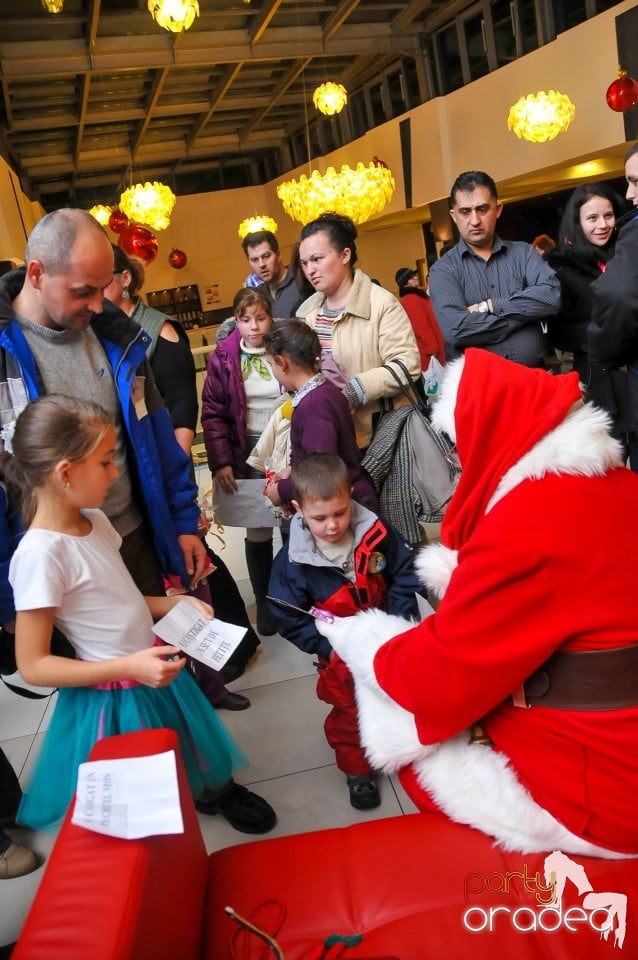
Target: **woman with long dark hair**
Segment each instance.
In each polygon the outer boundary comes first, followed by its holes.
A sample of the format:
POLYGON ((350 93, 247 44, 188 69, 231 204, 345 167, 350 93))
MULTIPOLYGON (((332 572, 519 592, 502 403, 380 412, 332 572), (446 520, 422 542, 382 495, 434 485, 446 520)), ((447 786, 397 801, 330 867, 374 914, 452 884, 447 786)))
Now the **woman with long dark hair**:
POLYGON ((612 418, 614 435, 625 443, 628 429, 628 395, 625 371, 608 369, 590 359, 587 344, 587 328, 591 318, 593 299, 591 285, 604 271, 614 252, 616 234, 615 225, 624 210, 621 198, 605 183, 591 183, 578 186, 567 201, 560 227, 558 246, 544 256, 556 272, 561 285, 561 308, 559 314, 550 319, 548 333, 551 345, 574 354, 574 368, 579 374, 585 389, 586 398, 593 401, 607 411, 612 418))

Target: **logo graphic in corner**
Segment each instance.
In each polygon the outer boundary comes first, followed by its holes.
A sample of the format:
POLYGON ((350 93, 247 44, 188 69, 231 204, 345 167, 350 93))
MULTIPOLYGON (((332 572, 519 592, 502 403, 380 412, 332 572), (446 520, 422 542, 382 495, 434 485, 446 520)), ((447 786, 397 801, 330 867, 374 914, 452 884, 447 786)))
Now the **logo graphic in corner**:
POLYGON ((614 945, 622 949, 626 931, 627 896, 621 893, 607 892, 595 893, 583 866, 576 863, 563 853, 555 851, 546 857, 544 864, 545 881, 551 883, 554 889, 554 902, 561 902, 565 885, 568 879, 575 885, 582 900, 582 909, 591 911, 589 924, 599 930, 603 939, 607 940, 613 929, 614 935, 614 945), (594 913, 608 914, 600 926, 595 926, 593 922, 594 913))
POLYGON ((524 890, 535 896, 534 906, 519 906, 514 909, 504 905, 487 908, 476 905, 470 906, 463 915, 463 925, 471 933, 492 933, 508 919, 512 927, 520 932, 542 932, 550 934, 563 927, 573 933, 583 926, 588 926, 606 941, 613 931, 613 946, 622 949, 626 932, 627 894, 612 892, 595 892, 583 866, 575 862, 560 851, 554 851, 545 858, 542 879, 539 872, 529 873, 526 863, 521 871, 504 873, 494 872, 487 875, 472 872, 465 877, 465 899, 467 903, 475 896, 484 892, 510 894, 515 883, 521 884, 524 890), (564 908, 563 896, 568 880, 576 889, 581 905, 564 908))

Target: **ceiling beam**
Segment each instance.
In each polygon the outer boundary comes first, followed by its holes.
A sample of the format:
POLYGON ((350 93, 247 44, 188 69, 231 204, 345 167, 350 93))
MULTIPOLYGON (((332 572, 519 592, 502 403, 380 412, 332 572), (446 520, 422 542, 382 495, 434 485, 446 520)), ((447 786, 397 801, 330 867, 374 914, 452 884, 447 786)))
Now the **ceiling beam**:
POLYGON ((87 18, 86 42, 90 57, 93 59, 97 36, 99 20, 101 8, 101 0, 90 0, 89 8, 87 18))
POLYGON ((5 42, 0 47, 0 69, 7 80, 18 80, 66 77, 89 71, 107 73, 125 70, 160 69, 166 67, 225 64, 241 62, 300 59, 308 57, 352 56, 367 53, 404 52, 414 55, 416 38, 405 34, 395 34, 389 24, 373 23, 362 25, 343 25, 336 36, 326 39, 320 26, 302 27, 296 34, 296 43, 291 43, 289 29, 272 27, 268 32, 268 43, 253 45, 246 31, 220 31, 212 33, 199 33, 185 37, 180 50, 173 50, 169 37, 153 36, 97 37, 93 58, 89 56, 84 40, 30 41, 5 42))
POLYGON ((252 131, 259 125, 272 109, 281 99, 285 94, 289 88, 303 72, 312 60, 312 58, 306 58, 306 59, 292 65, 281 79, 277 87, 277 91, 267 106, 256 114, 251 121, 244 129, 241 138, 241 144, 245 143, 252 131))
POLYGON ((151 120, 168 74, 168 67, 155 72, 153 83, 148 102, 146 106, 145 116, 139 125, 133 140, 131 151, 134 158, 136 153, 151 120))
POLYGON ((347 19, 360 3, 360 0, 341 0, 334 12, 327 17, 323 25, 323 32, 326 40, 332 39, 343 25, 347 19))
POLYGON ((262 5, 261 9, 250 29, 250 34, 253 44, 258 44, 281 5, 282 0, 266 0, 262 5))
POLYGON ((209 122, 219 105, 223 100, 242 68, 242 64, 238 63, 229 66, 217 87, 211 95, 207 112, 197 123, 187 138, 187 147, 190 147, 196 140, 201 132, 209 122))
POLYGON ((81 83, 79 111, 79 118, 77 124, 75 148, 74 153, 76 165, 79 159, 82 144, 87 108, 90 85, 90 76, 87 74, 82 78, 81 83))
POLYGON ((432 6, 433 0, 411 0, 411 2, 407 3, 404 9, 398 13, 396 17, 393 18, 392 23, 393 28, 399 32, 412 26, 416 18, 420 16, 432 6))

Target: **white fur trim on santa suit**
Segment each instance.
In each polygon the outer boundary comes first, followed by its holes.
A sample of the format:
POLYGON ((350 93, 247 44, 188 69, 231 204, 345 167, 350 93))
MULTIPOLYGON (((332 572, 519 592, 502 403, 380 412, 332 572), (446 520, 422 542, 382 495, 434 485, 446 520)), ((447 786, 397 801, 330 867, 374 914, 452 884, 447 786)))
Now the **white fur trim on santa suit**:
POLYGON ((446 433, 455 444, 456 441, 455 409, 459 386, 465 363, 465 358, 461 357, 447 364, 444 370, 437 397, 433 405, 431 417, 431 422, 436 429, 446 433))
POLYGON ((355 679, 361 741, 368 759, 375 769, 392 773, 411 763, 421 786, 451 819, 474 827, 492 836, 505 849, 529 853, 558 848, 568 853, 615 858, 622 855, 601 848, 573 834, 536 803, 517 778, 506 757, 488 746, 470 743, 467 731, 441 744, 425 745, 418 740, 414 716, 389 697, 376 682, 373 664, 376 653, 388 640, 413 625, 407 620, 374 609, 330 623, 317 621, 317 627, 348 666, 355 679))
MULTIPOLYGON (((451 819, 474 827, 494 837, 502 848, 528 853, 556 849, 569 853, 619 859, 625 856, 590 843, 574 834, 542 808, 520 782, 506 756, 485 745, 471 744, 467 731, 441 744, 425 745, 419 742, 413 715, 390 698, 375 680, 374 657, 383 644, 411 626, 408 621, 376 611, 368 611, 332 624, 316 624, 351 670, 355 681, 361 739, 371 764, 389 773, 411 763, 421 786, 451 819)), ((620 444, 609 435, 606 414, 587 403, 571 412, 562 424, 545 437, 504 476, 488 507, 488 511, 525 479, 542 477, 545 473, 567 473, 592 476, 622 464, 620 444)), ((442 598, 458 562, 457 552, 434 543, 420 552, 415 564, 424 583, 442 598)), ((449 364, 441 399, 436 402, 432 419, 435 426, 455 439, 454 410, 464 359, 449 364)))
POLYGON ((419 783, 451 819, 466 824, 492 836, 503 849, 527 853, 540 852, 557 848, 567 853, 616 859, 626 856, 600 847, 574 834, 536 803, 530 794, 520 783, 506 756, 486 745, 469 743, 469 733, 465 732, 439 745, 438 749, 412 764, 419 783))
POLYGON ((414 715, 400 706, 381 689, 374 674, 373 661, 377 650, 393 637, 415 625, 408 620, 376 610, 369 610, 347 618, 338 619, 333 623, 316 622, 317 630, 324 635, 355 677, 355 685, 361 741, 369 761, 375 769, 391 773, 430 753, 435 747, 423 745, 418 738, 414 715))
POLYGON ((447 547, 439 542, 435 542, 420 550, 414 559, 414 567, 421 581, 439 600, 445 593, 451 577, 458 564, 458 552, 447 547))
POLYGON ((612 421, 607 412, 590 403, 585 403, 570 412, 564 421, 541 440, 504 475, 487 507, 487 512, 525 479, 539 479, 548 473, 584 476, 600 476, 611 469, 623 466, 622 444, 608 433, 612 421))

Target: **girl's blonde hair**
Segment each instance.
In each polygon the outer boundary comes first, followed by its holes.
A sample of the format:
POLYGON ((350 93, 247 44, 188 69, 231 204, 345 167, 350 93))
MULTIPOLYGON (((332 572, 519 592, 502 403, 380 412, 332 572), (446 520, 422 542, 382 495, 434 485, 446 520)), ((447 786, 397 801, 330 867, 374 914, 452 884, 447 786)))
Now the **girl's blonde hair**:
POLYGON ((40 487, 61 460, 81 461, 99 444, 107 430, 114 425, 112 416, 98 404, 60 395, 49 395, 30 402, 18 417, 11 442, 11 452, 3 450, 0 465, 12 501, 16 503, 26 524, 30 522, 35 512, 36 505, 35 488, 40 487))

